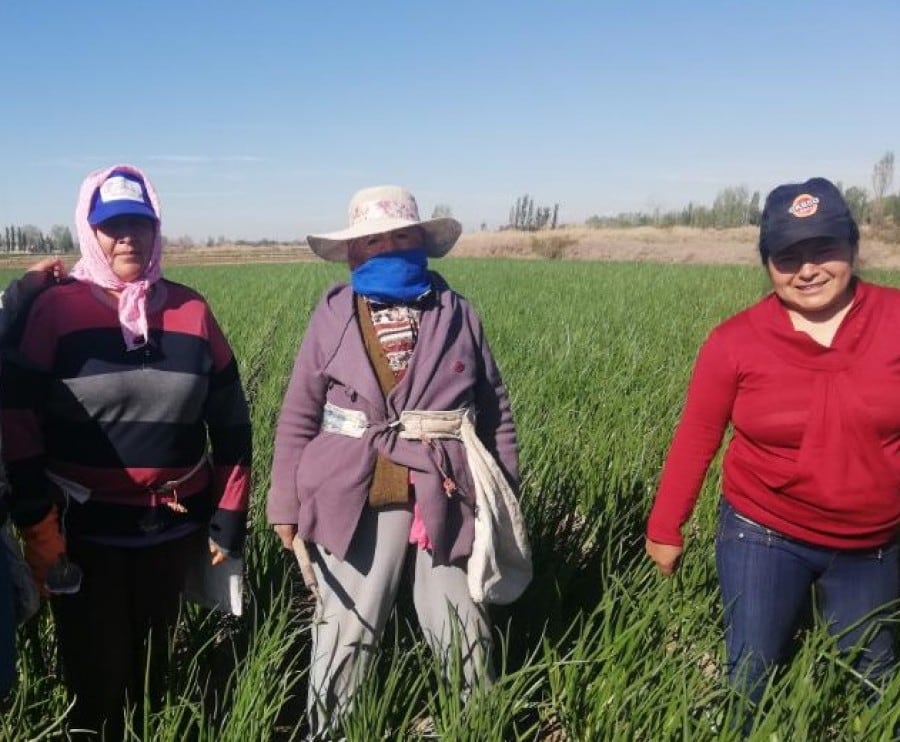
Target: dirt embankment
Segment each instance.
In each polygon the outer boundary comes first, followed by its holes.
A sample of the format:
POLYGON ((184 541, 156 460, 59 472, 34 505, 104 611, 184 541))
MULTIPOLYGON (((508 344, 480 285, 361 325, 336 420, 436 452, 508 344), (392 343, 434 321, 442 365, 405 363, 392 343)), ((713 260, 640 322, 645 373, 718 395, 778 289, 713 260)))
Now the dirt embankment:
MULTIPOLYGON (((751 227, 717 230, 704 230, 684 227, 664 228, 639 227, 628 229, 604 229, 570 228, 553 232, 530 233, 509 231, 464 234, 452 254, 457 256, 538 258, 547 256, 548 251, 560 249, 560 258, 582 260, 643 261, 670 263, 735 264, 759 264, 758 229, 751 227)), ((900 268, 900 244, 888 243, 872 238, 864 228, 860 249, 862 260, 867 267, 900 268)))
MULTIPOLYGON (((758 230, 752 227, 717 230, 705 230, 683 227, 666 228, 639 227, 627 229, 568 228, 535 233, 512 231, 467 233, 462 235, 450 256, 460 257, 536 259, 551 257, 572 260, 714 264, 758 264, 757 240, 758 230)), ((212 247, 167 247, 164 252, 164 265, 187 265, 298 262, 319 260, 306 246, 278 245, 263 247, 223 245, 212 247)), ((861 240, 861 255, 864 266, 900 269, 900 244, 884 242, 874 238, 864 228, 861 240)), ((38 255, 1 255, 0 268, 24 268, 34 262, 38 255)), ((71 265, 78 256, 65 256, 66 265, 71 265)))

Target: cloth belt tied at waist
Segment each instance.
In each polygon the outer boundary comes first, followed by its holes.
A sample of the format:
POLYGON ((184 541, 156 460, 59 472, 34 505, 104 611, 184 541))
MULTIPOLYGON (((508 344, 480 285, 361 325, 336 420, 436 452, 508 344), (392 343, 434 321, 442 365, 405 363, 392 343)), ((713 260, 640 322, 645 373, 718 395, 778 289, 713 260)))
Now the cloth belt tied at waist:
MULTIPOLYGON (((209 456, 205 453, 194 467, 184 475, 174 480, 168 480, 155 487, 147 488, 154 504, 159 500, 175 511, 181 513, 186 512, 186 508, 178 501, 178 488, 189 481, 205 467, 209 461, 209 456)), ((50 470, 45 471, 48 479, 59 486, 65 496, 74 500, 80 504, 85 504, 93 492, 83 484, 62 476, 50 470)))
MULTIPOLYGON (((531 553, 523 518, 518 501, 501 469, 477 435, 473 407, 447 411, 403 410, 396 421, 387 424, 401 439, 427 442, 437 439, 454 439, 462 442, 475 491, 474 539, 467 567, 468 588, 473 601, 504 604, 512 602, 520 596, 532 578, 531 553)), ((328 402, 323 411, 321 431, 361 439, 371 425, 363 411, 345 409, 328 402)))

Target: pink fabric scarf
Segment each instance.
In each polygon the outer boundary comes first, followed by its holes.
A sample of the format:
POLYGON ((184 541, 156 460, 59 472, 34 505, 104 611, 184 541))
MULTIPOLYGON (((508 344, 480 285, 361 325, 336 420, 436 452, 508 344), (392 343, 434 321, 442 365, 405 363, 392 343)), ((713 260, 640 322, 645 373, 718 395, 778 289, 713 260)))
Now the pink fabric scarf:
POLYGON ((159 197, 153 185, 140 169, 129 165, 116 165, 90 173, 82 183, 75 212, 75 221, 81 257, 71 271, 71 276, 81 281, 93 283, 105 289, 119 292, 118 315, 126 348, 131 351, 148 343, 147 299, 151 285, 161 278, 161 255, 162 245, 159 197), (150 201, 159 221, 148 264, 140 278, 129 282, 123 281, 115 275, 95 236, 94 230, 88 222, 88 217, 91 201, 95 192, 113 170, 124 170, 135 174, 143 179, 150 201))

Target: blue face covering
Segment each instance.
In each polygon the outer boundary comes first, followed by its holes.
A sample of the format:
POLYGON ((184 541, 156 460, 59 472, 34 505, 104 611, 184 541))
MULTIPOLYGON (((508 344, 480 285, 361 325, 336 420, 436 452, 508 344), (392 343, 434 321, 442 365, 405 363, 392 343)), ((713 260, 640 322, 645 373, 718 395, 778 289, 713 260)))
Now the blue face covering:
POLYGON ((355 292, 380 303, 412 302, 427 293, 431 288, 431 280, 427 268, 427 257, 424 247, 414 249, 381 253, 372 257, 351 272, 351 283, 355 292))

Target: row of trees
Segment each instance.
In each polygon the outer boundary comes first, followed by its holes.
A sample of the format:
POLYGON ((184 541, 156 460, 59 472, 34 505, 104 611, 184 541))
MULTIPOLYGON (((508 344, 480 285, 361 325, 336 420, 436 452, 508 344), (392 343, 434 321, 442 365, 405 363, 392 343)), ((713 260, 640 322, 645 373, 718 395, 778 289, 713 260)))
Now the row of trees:
POLYGON ((724 189, 718 193, 711 207, 691 202, 678 211, 663 211, 657 207, 650 212, 622 212, 614 216, 601 217, 595 215, 586 220, 586 226, 599 228, 616 227, 656 226, 660 227, 687 226, 702 228, 724 228, 748 225, 758 225, 761 216, 760 191, 750 193, 746 186, 741 185, 724 189))
MULTIPOLYGON (((759 190, 750 192, 745 185, 724 188, 716 196, 711 206, 691 202, 679 210, 663 211, 658 207, 648 212, 622 212, 614 216, 592 216, 584 222, 591 227, 686 226, 702 228, 725 228, 759 224, 761 213, 761 199, 759 190)), ((894 178, 894 152, 888 151, 873 165, 871 197, 866 189, 855 186, 844 188, 841 183, 837 183, 856 221, 880 229, 891 227, 900 235, 900 193, 890 193, 894 178)), ((69 227, 54 225, 47 235, 33 225, 5 227, 0 244, 0 250, 7 252, 46 253, 70 253, 77 249, 69 227)), ((554 229, 558 226, 559 204, 540 206, 526 193, 517 199, 510 210, 507 228, 528 231, 554 229)), ((171 238, 163 236, 164 244, 190 248, 196 244, 190 236, 171 238)), ((431 218, 452 217, 451 206, 442 202, 435 207, 431 218)), ((243 246, 264 247, 280 243, 263 238, 255 241, 240 240, 235 243, 243 246)), ((205 244, 209 247, 227 243, 225 236, 207 238, 205 244)))
POLYGON ((526 231, 536 231, 547 228, 556 229, 558 221, 559 203, 554 204, 552 208, 548 206, 536 206, 533 199, 526 194, 518 198, 510 210, 508 228, 526 231))
POLYGON ((873 166, 872 181, 874 198, 871 211, 871 222, 877 227, 883 227, 888 216, 892 218, 895 223, 900 223, 900 193, 891 196, 887 195, 893 181, 894 173, 894 153, 889 151, 873 166))
MULTIPOLYGON (((722 189, 711 206, 691 203, 679 210, 663 211, 657 208, 649 212, 623 212, 613 216, 593 216, 585 221, 590 227, 685 226, 704 228, 722 228, 758 225, 761 215, 760 191, 750 192, 745 185, 722 189)), ((871 194, 865 189, 853 185, 845 189, 841 183, 836 183, 858 223, 871 225, 877 228, 900 225, 900 193, 889 194, 894 176, 894 152, 888 152, 873 166, 871 194)))
MULTIPOLYGON (((78 249, 69 227, 55 224, 46 235, 34 225, 21 226, 11 225, 4 228, 0 235, 0 252, 13 253, 46 254, 73 253, 78 249)), ((210 237, 203 243, 198 243, 187 235, 171 238, 164 235, 162 239, 164 246, 191 248, 204 243, 208 247, 230 244, 247 247, 267 247, 283 244, 304 244, 300 239, 286 243, 282 241, 266 239, 256 240, 236 240, 232 242, 222 235, 217 238, 210 237)))
POLYGON ((39 254, 75 252, 76 246, 71 232, 68 227, 60 225, 54 225, 48 234, 43 233, 40 229, 33 225, 20 226, 10 225, 5 227, 1 236, 0 249, 8 253, 13 252, 39 254))
MULTIPOLYGON (((526 194, 518 198, 510 210, 508 223, 500 229, 515 229, 525 231, 536 231, 546 229, 554 230, 558 227, 559 204, 554 204, 552 208, 548 206, 537 206, 529 195, 526 194)), ((434 208, 431 215, 431 219, 453 217, 451 206, 445 203, 439 203, 434 208)), ((487 231, 487 222, 481 222, 480 231, 487 231)))

